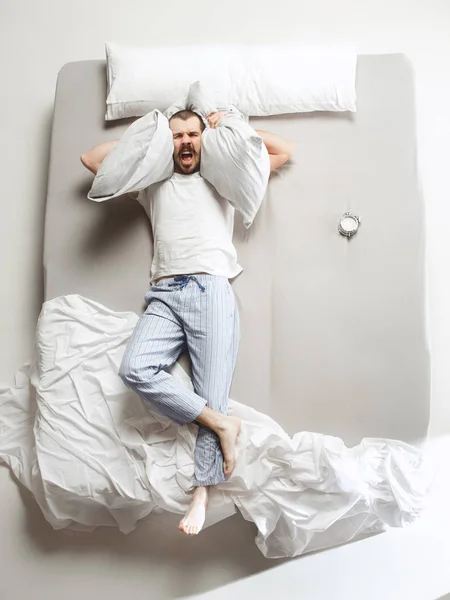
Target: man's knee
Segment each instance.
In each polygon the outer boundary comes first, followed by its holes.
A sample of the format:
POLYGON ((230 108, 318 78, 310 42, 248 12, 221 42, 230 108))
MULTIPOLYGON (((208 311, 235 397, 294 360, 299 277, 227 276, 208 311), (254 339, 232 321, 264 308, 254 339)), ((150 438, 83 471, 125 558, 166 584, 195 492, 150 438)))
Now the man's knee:
POLYGON ((135 372, 129 361, 125 362, 126 361, 122 361, 118 373, 120 377, 125 385, 130 386, 131 383, 135 376, 135 372))

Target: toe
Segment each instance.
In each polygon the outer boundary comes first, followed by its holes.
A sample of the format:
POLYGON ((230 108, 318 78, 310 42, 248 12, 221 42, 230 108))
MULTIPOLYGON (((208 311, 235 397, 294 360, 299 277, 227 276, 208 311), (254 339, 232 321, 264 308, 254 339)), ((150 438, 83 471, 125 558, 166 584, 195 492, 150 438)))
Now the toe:
POLYGON ((184 529, 184 524, 182 519, 179 524, 178 528, 183 531, 184 529))

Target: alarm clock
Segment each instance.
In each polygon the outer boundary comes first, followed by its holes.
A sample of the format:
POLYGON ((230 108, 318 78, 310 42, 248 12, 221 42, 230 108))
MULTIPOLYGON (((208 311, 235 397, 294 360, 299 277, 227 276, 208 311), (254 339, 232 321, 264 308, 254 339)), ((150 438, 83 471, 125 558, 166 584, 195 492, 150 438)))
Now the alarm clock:
POLYGON ((355 215, 348 211, 343 216, 339 221, 338 230, 340 234, 344 236, 349 238, 355 235, 357 232, 361 222, 361 218, 359 216, 355 215))

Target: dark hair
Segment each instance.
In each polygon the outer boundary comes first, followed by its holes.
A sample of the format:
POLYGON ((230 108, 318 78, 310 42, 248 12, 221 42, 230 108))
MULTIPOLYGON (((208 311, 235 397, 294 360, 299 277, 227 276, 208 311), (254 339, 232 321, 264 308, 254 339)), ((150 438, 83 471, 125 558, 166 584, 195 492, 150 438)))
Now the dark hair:
POLYGON ((176 113, 170 117, 169 122, 174 118, 178 118, 184 121, 186 121, 190 118, 194 116, 198 118, 200 122, 201 131, 203 132, 205 128, 205 125, 202 118, 196 113, 194 111, 188 110, 181 110, 176 113))

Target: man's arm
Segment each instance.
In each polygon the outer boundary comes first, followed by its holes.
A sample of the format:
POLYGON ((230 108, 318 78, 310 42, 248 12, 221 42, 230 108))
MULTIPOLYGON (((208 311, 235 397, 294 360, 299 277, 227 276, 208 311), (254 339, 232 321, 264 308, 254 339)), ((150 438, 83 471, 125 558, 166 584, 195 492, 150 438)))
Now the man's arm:
POLYGON ((271 171, 273 171, 286 162, 294 153, 295 149, 295 145, 287 140, 277 135, 261 130, 255 130, 261 136, 269 154, 271 171))
POLYGON ((81 161, 84 166, 95 175, 96 175, 99 168, 102 162, 107 155, 115 146, 119 140, 115 140, 100 144, 96 146, 90 150, 82 154, 80 158, 81 161))

